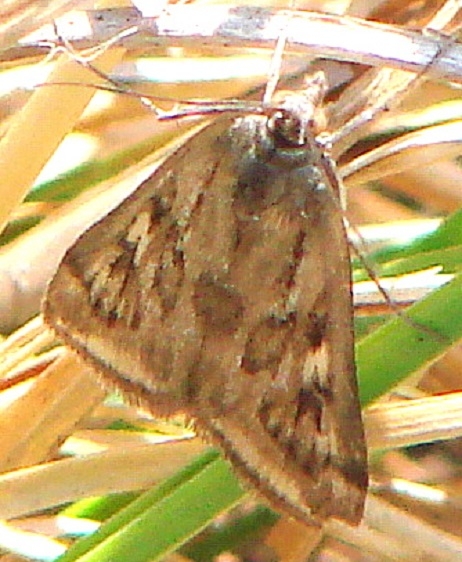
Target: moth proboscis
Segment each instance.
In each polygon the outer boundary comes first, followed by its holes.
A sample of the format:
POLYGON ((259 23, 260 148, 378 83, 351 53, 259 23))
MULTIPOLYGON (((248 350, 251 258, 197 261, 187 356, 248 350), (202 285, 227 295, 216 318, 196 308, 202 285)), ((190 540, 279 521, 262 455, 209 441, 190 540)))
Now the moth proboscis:
POLYGON ((43 307, 46 322, 108 381, 156 415, 167 416, 182 412, 195 421, 199 433, 223 450, 240 474, 276 508, 308 523, 321 522, 333 516, 355 525, 361 520, 367 488, 367 458, 355 373, 350 261, 347 239, 338 202, 339 188, 334 167, 316 135, 316 117, 324 88, 322 75, 314 75, 304 92, 284 96, 268 105, 233 108, 208 123, 163 162, 123 203, 86 231, 67 252, 49 286, 43 307))

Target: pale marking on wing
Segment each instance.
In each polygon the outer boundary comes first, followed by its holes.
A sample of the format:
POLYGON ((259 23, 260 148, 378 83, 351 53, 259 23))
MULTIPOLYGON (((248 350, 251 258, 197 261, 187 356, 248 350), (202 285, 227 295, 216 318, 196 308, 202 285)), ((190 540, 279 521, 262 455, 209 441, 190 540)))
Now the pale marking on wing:
POLYGON ((149 245, 151 238, 148 233, 151 223, 151 217, 147 211, 143 211, 138 215, 130 226, 126 236, 125 237, 126 241, 130 243, 136 244, 136 250, 133 261, 135 267, 139 266, 142 257, 149 245))
POLYGON ((284 494, 288 499, 288 503, 311 515, 311 509, 307 506, 305 494, 307 489, 316 487, 316 483, 306 472, 302 475, 304 480, 303 491, 296 478, 283 463, 279 465, 270 462, 272 468, 268 469, 268 459, 272 457, 272 452, 265 447, 265 439, 250 439, 253 444, 258 443, 258 446, 249 446, 249 435, 246 435, 245 429, 241 426, 230 416, 224 416, 223 418, 211 420, 212 426, 232 444, 235 452, 238 452, 243 464, 252 472, 258 467, 261 479, 266 481, 267 485, 276 495, 280 495, 280 490, 284 490, 284 494))

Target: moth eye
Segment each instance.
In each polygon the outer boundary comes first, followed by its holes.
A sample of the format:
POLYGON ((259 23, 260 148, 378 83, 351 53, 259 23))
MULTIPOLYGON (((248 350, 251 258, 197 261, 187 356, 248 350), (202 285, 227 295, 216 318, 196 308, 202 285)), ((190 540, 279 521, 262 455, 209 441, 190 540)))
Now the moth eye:
POLYGON ((212 275, 206 273, 201 275, 194 285, 193 303, 196 315, 204 321, 205 330, 214 330, 218 332, 229 334, 233 333, 240 327, 244 309, 242 296, 232 287, 223 282, 218 279, 214 279, 212 275))
POLYGON ((303 146, 306 142, 306 135, 307 129, 306 125, 295 113, 285 110, 280 110, 273 115, 268 121, 268 129, 272 134, 278 148, 287 148, 303 146))

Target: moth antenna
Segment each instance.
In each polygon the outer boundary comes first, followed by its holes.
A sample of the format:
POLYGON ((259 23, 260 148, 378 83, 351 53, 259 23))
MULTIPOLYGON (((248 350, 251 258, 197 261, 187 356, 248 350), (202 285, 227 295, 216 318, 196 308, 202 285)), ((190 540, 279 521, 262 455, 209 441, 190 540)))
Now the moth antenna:
POLYGON ((121 87, 120 83, 112 78, 108 75, 96 68, 91 62, 83 60, 85 61, 78 61, 93 72, 100 78, 104 80, 115 88, 110 90, 113 91, 134 96, 146 107, 155 114, 158 118, 162 118, 164 115, 164 111, 157 107, 153 101, 146 96, 142 95, 135 91, 129 88, 121 87))
MULTIPOLYGON (((387 306, 408 325, 419 331, 436 338, 441 343, 448 343, 448 339, 435 330, 409 317, 390 296, 381 282, 369 260, 360 247, 350 240, 349 243, 354 253, 361 263, 368 276, 375 284, 379 292, 382 296, 387 306)), ((360 241, 362 245, 366 245, 366 241, 358 229, 351 223, 343 210, 344 221, 347 228, 353 231, 360 241)))
MULTIPOLYGON (((397 304, 392 299, 382 284, 369 260, 360 247, 350 240, 349 243, 354 253, 359 260, 370 279, 375 283, 387 306, 408 325, 426 334, 436 338, 440 343, 446 343, 449 341, 443 335, 429 327, 416 321, 408 316, 405 311, 401 310, 397 304)), ((348 218, 346 208, 346 196, 345 191, 341 177, 337 174, 336 181, 338 189, 338 196, 330 184, 326 184, 329 190, 335 205, 342 216, 346 227, 353 231, 360 241, 363 246, 367 246, 364 238, 357 228, 353 225, 348 218)), ((331 148, 330 133, 322 133, 315 138, 326 149, 331 148)), ((325 153, 325 158, 330 159, 329 155, 325 153)))
MULTIPOLYGON (((122 87, 120 83, 112 78, 107 74, 101 71, 91 63, 100 55, 124 39, 140 31, 140 25, 132 26, 116 34, 112 37, 98 45, 80 52, 75 49, 70 41, 60 34, 55 22, 54 23, 54 30, 59 43, 51 46, 53 50, 46 58, 46 60, 60 52, 64 52, 76 62, 89 69, 97 76, 114 87, 113 91, 132 95, 137 97, 144 106, 145 106, 159 118, 163 116, 164 112, 157 107, 148 97, 141 95, 133 90, 122 87)), ((105 88, 100 86, 94 86, 101 88, 105 88)))
MULTIPOLYGON (((135 33, 140 30, 140 26, 133 26, 121 32, 95 48, 90 49, 83 54, 75 50, 70 41, 61 36, 55 27, 55 33, 60 43, 41 42, 43 46, 48 46, 51 50, 44 60, 48 61, 58 53, 65 53, 76 62, 88 69, 107 84, 78 84, 101 90, 128 95, 135 97, 161 120, 165 120, 208 115, 215 115, 231 111, 240 111, 249 109, 250 105, 240 100, 225 100, 217 102, 182 100, 180 101, 165 97, 147 96, 141 94, 119 82, 97 68, 92 62, 96 57, 119 41, 135 33), (159 108, 151 99, 155 99, 174 103, 173 109, 165 111, 159 108)), ((261 108, 261 103, 252 108, 257 114, 261 108)), ((45 83, 36 86, 56 85, 57 83, 45 83)), ((59 83, 64 86, 70 83, 59 83)), ((283 42, 281 49, 283 50, 285 42, 283 42)), ((277 84, 277 76, 275 84, 277 84)))
MULTIPOLYGON (((395 303, 381 283, 379 278, 369 260, 365 254, 358 245, 350 240, 349 242, 355 255, 360 261, 368 276, 376 285, 378 290, 389 308, 399 315, 401 315, 402 311, 396 303, 395 303)), ((352 230, 364 247, 367 243, 363 236, 357 227, 350 222, 344 210, 343 211, 343 217, 345 225, 348 229, 352 230)))
MULTIPOLYGON (((413 79, 406 83, 404 88, 395 91, 390 101, 376 106, 373 104, 366 105, 360 112, 353 116, 345 123, 335 131, 330 133, 331 137, 330 139, 332 144, 340 143, 364 123, 372 121, 376 116, 383 112, 388 110, 393 106, 399 103, 407 94, 410 89, 410 86, 414 87, 443 56, 453 45, 456 40, 437 30, 426 28, 422 31, 431 36, 436 36, 439 40, 435 53, 427 65, 414 75, 413 79)), ((383 76, 378 76, 378 81, 375 88, 380 88, 383 80, 383 76)), ((384 79, 389 80, 388 76, 384 79)))
MULTIPOLYGON (((376 274, 374 269, 369 260, 360 247, 350 240, 352 250, 361 263, 369 278, 374 282, 388 307, 408 325, 422 332, 435 338, 442 343, 448 343, 448 339, 435 330, 409 317, 392 299, 376 274)), ((358 114, 353 117, 337 130, 319 134, 316 138, 324 147, 330 149, 357 128, 359 124, 373 119, 379 113, 390 108, 388 104, 380 107, 367 106, 358 114)), ((425 31, 430 34, 434 34, 442 40, 430 62, 420 72, 416 73, 411 83, 415 83, 423 78, 428 71, 444 54, 455 41, 438 31, 427 28, 425 31)), ((338 209, 342 214, 346 227, 353 231, 363 245, 367 244, 359 231, 348 219, 346 211, 346 196, 342 180, 338 176, 339 197, 332 190, 332 196, 338 209)), ((395 93, 392 102, 397 103, 406 93, 409 87, 408 82, 406 89, 395 93)))
POLYGON ((60 34, 55 22, 53 22, 54 27, 54 31, 59 42, 58 49, 60 45, 76 62, 80 62, 84 65, 93 61, 99 56, 124 39, 138 33, 141 29, 139 25, 131 26, 123 30, 101 43, 93 47, 88 48, 81 51, 77 51, 68 39, 60 34))

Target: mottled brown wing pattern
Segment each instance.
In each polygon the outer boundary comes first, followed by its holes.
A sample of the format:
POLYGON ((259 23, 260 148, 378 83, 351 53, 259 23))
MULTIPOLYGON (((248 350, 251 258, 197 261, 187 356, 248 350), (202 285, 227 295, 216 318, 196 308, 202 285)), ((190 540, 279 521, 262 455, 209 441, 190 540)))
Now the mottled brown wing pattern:
MULTIPOLYGON (((179 348, 193 364, 200 335, 191 330, 184 296, 189 288, 185 279, 183 241, 187 239, 192 214, 203 196, 203 186, 210 182, 218 165, 219 156, 214 154, 213 146, 201 148, 205 163, 199 167, 196 158, 190 159, 190 149, 183 145, 157 173, 147 180, 117 208, 83 234, 65 256, 49 288, 44 305, 44 315, 65 341, 128 391, 147 397, 156 396, 156 409, 167 414, 182 407, 182 382, 179 377, 190 367, 171 363, 179 348), (183 173, 179 176, 174 169, 182 169, 189 179, 188 184, 184 183, 183 173)), ((201 145, 199 137, 191 142, 201 145)))
MULTIPOLYGON (((193 418, 202 433, 222 448, 241 474, 279 508, 305 521, 338 517, 355 524, 360 520, 367 486, 366 452, 355 379, 349 256, 342 218, 328 184, 334 171, 313 138, 304 136, 303 146, 294 146, 279 129, 272 115, 222 116, 195 135, 114 211, 90 229, 70 248, 49 288, 44 307, 45 318, 65 340, 110 379, 157 414, 168 415, 181 410, 193 418)), ((307 124, 297 112, 289 117, 303 129, 307 124)))

